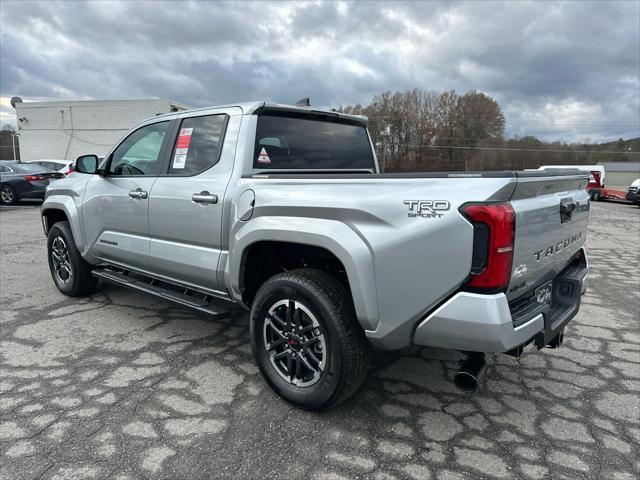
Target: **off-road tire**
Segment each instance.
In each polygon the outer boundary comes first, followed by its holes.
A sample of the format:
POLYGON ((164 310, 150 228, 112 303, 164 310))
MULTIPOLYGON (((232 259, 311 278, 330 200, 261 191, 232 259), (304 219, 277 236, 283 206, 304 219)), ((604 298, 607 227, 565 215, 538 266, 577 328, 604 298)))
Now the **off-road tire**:
POLYGON ((47 241, 47 251, 49 267, 53 280, 60 292, 68 296, 73 297, 84 296, 93 293, 97 290, 97 279, 91 275, 91 267, 81 256, 76 246, 70 226, 66 220, 61 222, 56 222, 49 230, 47 241), (54 265, 54 258, 52 254, 53 245, 57 238, 61 238, 66 246, 67 252, 67 262, 72 272, 72 274, 68 283, 63 283, 56 273, 54 265))
POLYGON ((368 373, 370 345, 361 326, 357 320, 351 298, 346 288, 336 279, 324 271, 313 269, 299 269, 275 275, 265 282, 258 291, 252 304, 250 321, 251 346, 257 364, 262 374, 273 390, 286 400, 303 409, 312 410, 325 409, 344 401, 357 392, 362 385, 368 373), (326 365, 315 384, 308 386, 293 385, 282 377, 271 362, 263 334, 264 325, 268 311, 275 303, 284 299, 298 302, 306 307, 317 319, 326 340, 326 365))

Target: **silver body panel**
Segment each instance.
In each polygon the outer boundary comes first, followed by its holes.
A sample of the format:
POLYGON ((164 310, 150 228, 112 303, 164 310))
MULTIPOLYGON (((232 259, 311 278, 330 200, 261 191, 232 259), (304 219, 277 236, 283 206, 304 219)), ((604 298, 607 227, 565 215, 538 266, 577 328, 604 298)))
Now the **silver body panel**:
POLYGON ((149 232, 150 240, 149 259, 154 272, 167 277, 181 280, 211 290, 225 290, 218 280, 218 266, 223 246, 222 232, 223 218, 223 201, 233 168, 238 134, 243 112, 238 108, 229 108, 216 112, 230 115, 220 160, 213 166, 200 174, 192 176, 179 176, 171 175, 159 176, 155 182, 149 196, 149 232), (218 197, 218 203, 199 204, 192 201, 192 194, 207 192, 218 197))
MULTIPOLYGON (((530 188, 519 188, 523 180, 512 175, 382 175, 375 173, 357 175, 315 175, 302 173, 288 176, 253 169, 253 158, 257 116, 252 114, 265 103, 247 104, 183 112, 153 119, 134 128, 157 121, 226 112, 230 117, 220 161, 208 170, 192 177, 163 176, 110 179, 92 175, 76 174, 53 183, 41 210, 62 209, 70 220, 78 248, 91 264, 109 263, 148 272, 155 276, 242 302, 241 259, 246 249, 258 241, 282 241, 322 247, 335 255, 345 267, 358 319, 370 340, 382 348, 399 348, 413 343, 417 325, 437 326, 437 334, 420 334, 415 343, 455 348, 458 323, 444 319, 461 318, 481 330, 483 322, 495 333, 500 326, 508 299, 519 292, 498 295, 456 294, 470 273, 474 229, 458 210, 465 202, 512 201, 517 218, 514 268, 537 245, 557 241, 566 231, 585 228, 588 215, 588 199, 577 189, 584 179, 579 175, 563 177, 570 187, 558 193, 556 177, 528 181, 530 188), (553 208, 557 209, 558 197, 571 198, 582 205, 577 223, 567 228, 555 224, 553 208), (411 216, 411 201, 447 201, 449 207, 438 217, 411 216), (217 194, 219 202, 205 206, 191 202, 191 194, 203 191, 217 194), (149 190, 148 200, 133 200, 125 193, 140 186, 149 190), (451 338, 447 339, 447 325, 451 325, 451 338), (464 298, 464 308, 456 298, 464 298)), ((522 292, 550 273, 564 268, 570 255, 584 242, 584 234, 582 241, 538 266, 532 265, 522 292)), ((306 109, 287 107, 300 112, 306 109)))
POLYGON ((118 262, 135 268, 150 269, 149 254, 149 223, 148 216, 149 202, 144 199, 132 199, 129 195, 129 191, 139 189, 149 192, 157 178, 153 177, 101 177, 94 174, 86 186, 86 191, 82 204, 82 219, 85 236, 90 254, 101 260, 118 262))
POLYGON ((566 180, 559 177, 551 180, 538 178, 520 179, 511 201, 516 216, 515 221, 516 225, 513 264, 513 272, 507 292, 508 300, 515 298, 547 280, 556 277, 585 242, 587 233, 589 210, 589 196, 586 190, 578 188, 578 180, 566 180), (571 214, 571 220, 561 224, 559 209, 561 202, 572 203, 575 207, 571 214), (542 191, 544 186, 548 188, 547 192, 542 191))
POLYGON ((505 294, 485 295, 467 292, 459 292, 421 322, 417 327, 414 339, 416 344, 465 351, 496 352, 506 352, 524 343, 544 328, 543 314, 539 314, 524 324, 514 328, 507 299, 505 294))

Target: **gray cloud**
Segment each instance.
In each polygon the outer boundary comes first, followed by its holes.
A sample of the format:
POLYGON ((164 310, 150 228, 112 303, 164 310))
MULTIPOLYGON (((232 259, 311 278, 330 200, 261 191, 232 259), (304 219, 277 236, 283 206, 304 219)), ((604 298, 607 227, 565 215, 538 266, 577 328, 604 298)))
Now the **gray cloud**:
POLYGON ((476 88, 496 97, 506 114, 508 134, 533 134, 549 139, 582 140, 588 137, 594 141, 640 135, 640 4, 636 2, 472 2, 344 3, 96 2, 5 2, 0 12, 1 57, 0 90, 1 97, 88 99, 166 97, 195 106, 259 99, 289 102, 308 95, 316 105, 329 106, 364 103, 381 91, 415 88, 465 91, 476 88))

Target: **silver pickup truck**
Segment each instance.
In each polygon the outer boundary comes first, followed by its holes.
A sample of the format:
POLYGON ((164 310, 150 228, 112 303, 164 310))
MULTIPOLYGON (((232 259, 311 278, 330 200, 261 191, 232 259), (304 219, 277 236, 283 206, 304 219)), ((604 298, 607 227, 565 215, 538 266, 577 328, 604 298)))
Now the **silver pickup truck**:
POLYGON ((578 171, 380 174, 365 118, 321 110, 259 102, 187 111, 154 117, 134 127, 100 162, 94 154, 78 157, 75 173, 50 185, 41 211, 53 280, 62 293, 72 296, 91 294, 100 280, 146 292, 221 318, 240 306, 250 310, 251 347, 260 370, 273 389, 292 404, 309 409, 328 408, 355 393, 366 378, 370 345, 387 350, 420 345, 459 350, 467 356, 454 380, 462 390, 473 391, 485 366, 484 352, 500 352, 518 356, 529 343, 541 348, 561 346, 565 326, 576 314, 586 287, 587 261, 582 247, 587 233, 589 201, 585 188, 589 176, 578 171))

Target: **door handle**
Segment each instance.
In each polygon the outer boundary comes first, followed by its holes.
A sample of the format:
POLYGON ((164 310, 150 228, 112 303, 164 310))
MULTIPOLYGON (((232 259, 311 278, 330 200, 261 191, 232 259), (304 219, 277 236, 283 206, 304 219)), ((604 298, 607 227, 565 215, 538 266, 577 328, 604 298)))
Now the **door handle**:
POLYGON ((207 191, 203 191, 199 193, 194 193, 192 196, 192 201, 196 203, 205 204, 216 204, 218 201, 218 196, 214 194, 211 194, 207 191))
POLYGON ((576 209, 576 204, 572 202, 568 203, 562 202, 560 204, 560 209, 561 213, 569 213, 576 209))
POLYGON ((149 196, 147 191, 144 191, 140 188, 136 188, 138 189, 132 190, 128 194, 130 198, 136 199, 145 199, 149 196))
POLYGON ((560 205, 560 216, 561 224, 571 221, 573 212, 576 208, 576 203, 569 201, 561 200, 560 205))

